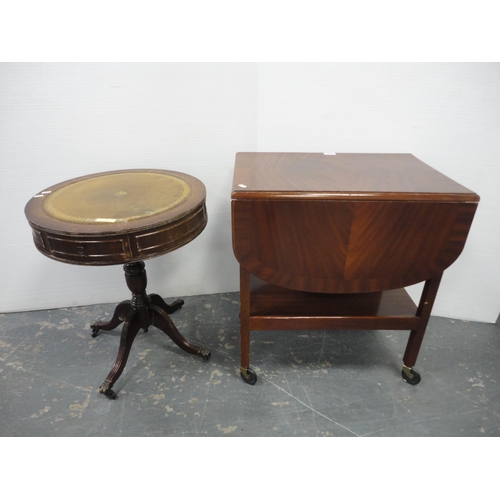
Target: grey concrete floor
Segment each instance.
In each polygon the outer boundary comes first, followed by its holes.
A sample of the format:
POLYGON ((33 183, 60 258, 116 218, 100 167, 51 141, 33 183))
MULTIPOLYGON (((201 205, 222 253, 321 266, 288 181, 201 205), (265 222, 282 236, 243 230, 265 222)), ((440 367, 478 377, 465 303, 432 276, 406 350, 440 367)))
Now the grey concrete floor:
POLYGON ((0 436, 97 436, 190 436, 194 437, 267 436, 405 436, 500 436, 500 386, 495 366, 500 356, 500 325, 467 322, 437 317, 431 318, 416 368, 423 378, 419 385, 409 386, 400 377, 402 358, 409 332, 381 331, 306 331, 252 332, 251 363, 258 375, 257 385, 244 384, 239 375, 239 329, 237 293, 185 297, 185 306, 171 316, 183 336, 209 348, 213 354, 206 362, 181 350, 156 327, 137 335, 125 370, 114 386, 119 398, 111 401, 97 391, 111 369, 118 351, 120 328, 91 338, 89 325, 97 318, 110 317, 116 304, 110 304, 0 315, 0 436))

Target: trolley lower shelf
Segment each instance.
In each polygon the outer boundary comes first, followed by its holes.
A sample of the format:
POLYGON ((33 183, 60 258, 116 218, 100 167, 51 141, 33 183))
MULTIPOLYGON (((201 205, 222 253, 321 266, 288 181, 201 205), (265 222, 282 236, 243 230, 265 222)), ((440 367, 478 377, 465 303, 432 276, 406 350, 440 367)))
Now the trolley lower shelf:
POLYGON ((288 289, 262 281, 241 268, 240 299, 241 359, 241 375, 244 381, 252 385, 256 382, 257 376, 250 366, 250 330, 354 330, 358 329, 407 330, 411 331, 403 360, 402 376, 405 381, 413 385, 420 383, 420 375, 413 369, 428 321, 441 276, 427 280, 418 307, 404 288, 370 293, 329 294, 307 292, 288 289))
POLYGON ((271 330, 360 329, 370 329, 411 330, 417 327, 419 319, 416 315, 417 307, 405 289, 390 290, 376 293, 340 294, 326 294, 305 292, 292 290, 266 283, 252 276, 250 292, 250 330, 271 330))

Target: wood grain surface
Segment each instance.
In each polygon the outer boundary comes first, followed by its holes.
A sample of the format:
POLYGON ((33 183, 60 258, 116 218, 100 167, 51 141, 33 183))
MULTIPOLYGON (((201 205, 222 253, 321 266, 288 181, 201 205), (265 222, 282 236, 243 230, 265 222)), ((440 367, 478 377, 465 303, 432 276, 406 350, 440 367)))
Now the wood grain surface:
POLYGON ((291 289, 327 293, 348 293, 371 292, 400 288, 424 281, 441 273, 455 261, 462 251, 477 207, 477 195, 409 155, 335 155, 279 153, 241 153, 237 157, 233 183, 244 186, 233 190, 232 212, 233 249, 238 262, 252 274, 270 283, 291 289))
POLYGON ((475 193, 437 171, 411 154, 375 154, 341 153, 333 155, 326 155, 322 153, 237 153, 234 173, 232 195, 233 199, 283 198, 346 199, 409 200, 467 201, 478 202, 479 198, 475 193))

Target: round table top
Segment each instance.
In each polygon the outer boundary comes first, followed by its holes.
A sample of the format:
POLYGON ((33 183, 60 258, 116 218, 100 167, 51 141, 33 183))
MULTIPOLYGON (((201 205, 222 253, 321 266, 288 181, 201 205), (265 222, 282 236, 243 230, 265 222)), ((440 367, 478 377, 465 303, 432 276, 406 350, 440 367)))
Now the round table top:
POLYGON ((25 214, 34 231, 35 244, 40 251, 50 257, 69 262, 91 264, 108 262, 109 258, 103 260, 102 255, 114 254, 113 261, 126 262, 165 253, 189 241, 199 234, 206 224, 205 187, 201 181, 190 175, 175 171, 154 169, 133 169, 98 173, 65 181, 45 189, 33 197, 26 205, 25 214), (104 250, 92 248, 90 244, 115 242, 123 240, 120 248, 104 250), (68 252, 66 248, 61 249, 62 242, 84 242, 68 252), (147 235, 156 234, 156 240, 146 242, 147 235))
POLYGON ((48 216, 58 221, 82 224, 105 224, 135 220, 146 219, 173 209, 187 200, 192 192, 191 185, 180 177, 164 172, 139 172, 135 171, 115 173, 86 179, 70 183, 56 190, 44 197, 41 206, 42 211, 48 216))
POLYGON ((49 187, 34 196, 28 203, 25 210, 28 221, 42 228, 65 233, 88 234, 131 231, 177 219, 205 201, 206 194, 204 185, 198 179, 183 173, 166 170, 136 169, 105 172, 76 178, 49 187))

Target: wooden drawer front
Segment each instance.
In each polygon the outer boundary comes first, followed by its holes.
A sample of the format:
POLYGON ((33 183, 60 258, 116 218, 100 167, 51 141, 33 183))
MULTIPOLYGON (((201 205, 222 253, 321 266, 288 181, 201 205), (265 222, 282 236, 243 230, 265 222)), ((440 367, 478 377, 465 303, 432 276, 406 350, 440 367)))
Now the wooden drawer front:
POLYGON ((41 232, 33 228, 32 229, 32 233, 34 242, 36 247, 40 249, 45 249, 45 243, 41 232))
POLYGON ((134 253, 138 257, 143 258, 166 253, 178 248, 188 243, 206 227, 207 218, 205 204, 194 213, 172 224, 160 228, 156 228, 138 235, 134 239, 135 244, 134 253))
POLYGON ((126 245, 123 239, 117 238, 103 239, 99 241, 88 239, 82 239, 66 238, 63 236, 57 236, 47 235, 46 238, 50 253, 56 259, 68 261, 75 263, 90 264, 100 263, 103 264, 112 264, 120 261, 128 257, 129 253, 126 249, 126 245))

